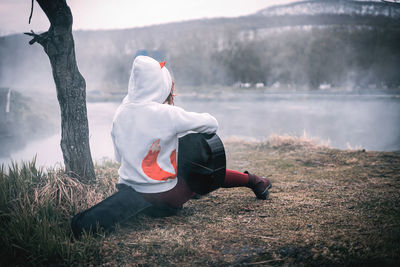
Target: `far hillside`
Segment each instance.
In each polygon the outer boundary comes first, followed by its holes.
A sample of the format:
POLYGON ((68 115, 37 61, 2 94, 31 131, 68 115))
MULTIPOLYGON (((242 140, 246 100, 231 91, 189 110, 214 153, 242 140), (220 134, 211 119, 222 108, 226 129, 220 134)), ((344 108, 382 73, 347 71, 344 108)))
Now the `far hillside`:
MULTIPOLYGON (((127 86, 131 64, 135 55, 146 54, 161 60, 166 60, 179 86, 205 86, 222 85, 227 86, 238 85, 302 89, 339 88, 366 90, 371 89, 400 88, 400 77, 398 67, 400 63, 400 5, 380 2, 368 1, 333 0, 323 1, 301 1, 294 4, 270 7, 252 15, 234 18, 205 19, 122 30, 78 31, 74 33, 78 64, 87 82, 88 91, 97 94, 123 92, 127 86)), ((22 35, 0 37, 0 86, 23 88, 39 88, 45 90, 54 87, 48 60, 39 46, 28 46, 29 38, 22 35)))

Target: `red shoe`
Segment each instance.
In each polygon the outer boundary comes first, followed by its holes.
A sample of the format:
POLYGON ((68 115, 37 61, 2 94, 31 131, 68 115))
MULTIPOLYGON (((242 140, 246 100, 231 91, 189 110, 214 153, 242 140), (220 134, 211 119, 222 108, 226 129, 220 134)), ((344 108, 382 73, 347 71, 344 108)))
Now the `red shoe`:
POLYGON ((269 190, 272 186, 269 180, 269 179, 252 174, 247 171, 243 172, 249 175, 249 187, 251 188, 258 199, 262 199, 264 200, 268 198, 269 194, 269 190))

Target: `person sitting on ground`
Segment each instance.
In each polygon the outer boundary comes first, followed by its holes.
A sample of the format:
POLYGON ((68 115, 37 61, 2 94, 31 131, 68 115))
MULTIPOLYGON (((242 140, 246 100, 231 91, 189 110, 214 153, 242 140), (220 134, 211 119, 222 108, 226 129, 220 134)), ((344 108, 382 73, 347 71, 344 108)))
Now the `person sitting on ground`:
MULTIPOLYGON (((134 60, 129 81, 128 94, 118 108, 113 119, 112 136, 116 160, 121 164, 119 170, 119 188, 128 186, 141 194, 143 198, 154 205, 162 205, 177 209, 181 208, 183 204, 196 195, 189 187, 187 183, 177 172, 179 163, 177 159, 178 147, 178 137, 190 132, 213 134, 217 132, 218 122, 214 117, 207 113, 201 113, 189 112, 174 105, 174 82, 164 62, 159 62, 148 56, 137 56, 134 60)), ((268 179, 246 172, 241 172, 227 169, 224 181, 221 187, 225 188, 234 187, 246 187, 251 188, 258 199, 267 199, 271 185, 268 179)))

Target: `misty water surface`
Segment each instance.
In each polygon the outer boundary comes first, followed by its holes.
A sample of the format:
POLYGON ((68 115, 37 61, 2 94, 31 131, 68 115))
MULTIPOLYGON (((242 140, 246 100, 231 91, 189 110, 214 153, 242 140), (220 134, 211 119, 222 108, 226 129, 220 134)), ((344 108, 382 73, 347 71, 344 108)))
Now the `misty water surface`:
MULTIPOLYGON (((182 94, 178 96, 175 103, 189 111, 208 112, 215 116, 219 122, 220 127, 218 133, 225 140, 234 137, 249 139, 266 140, 270 134, 286 134, 301 136, 306 132, 307 136, 316 137, 325 142, 329 140, 332 147, 345 149, 350 147, 389 151, 400 149, 400 95, 374 94, 362 95, 313 92, 279 93, 249 91, 243 92, 223 92, 182 94)), ((113 158, 113 149, 110 134, 111 123, 115 111, 120 103, 88 103, 88 109, 91 149, 93 157, 97 162, 105 158, 113 158)), ((60 140, 60 133, 43 140, 31 142, 22 150, 13 152, 11 158, 15 160, 29 160, 37 153, 37 162, 41 165, 53 165, 63 160, 59 144, 60 140)), ((9 163, 10 159, 1 159, 0 163, 9 163)))

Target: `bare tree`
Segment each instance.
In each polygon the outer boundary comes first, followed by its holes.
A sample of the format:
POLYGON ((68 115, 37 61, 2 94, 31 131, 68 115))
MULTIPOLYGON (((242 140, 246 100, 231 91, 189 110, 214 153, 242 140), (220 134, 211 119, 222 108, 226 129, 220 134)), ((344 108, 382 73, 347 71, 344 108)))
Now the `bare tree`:
MULTIPOLYGON (((50 60, 53 76, 57 91, 57 95, 61 111, 61 126, 62 130, 61 147, 63 154, 64 162, 67 174, 77 177, 84 182, 95 178, 94 168, 91 156, 89 142, 89 135, 86 104, 86 83, 79 71, 76 63, 74 43, 72 32, 72 25, 73 19, 71 11, 65 0, 36 0, 40 7, 45 13, 51 24, 48 31, 41 34, 36 34, 32 31, 26 34, 33 37, 29 44, 39 43, 44 49, 50 60)), ((32 0, 32 6, 30 20, 32 15, 34 1, 32 0)))

